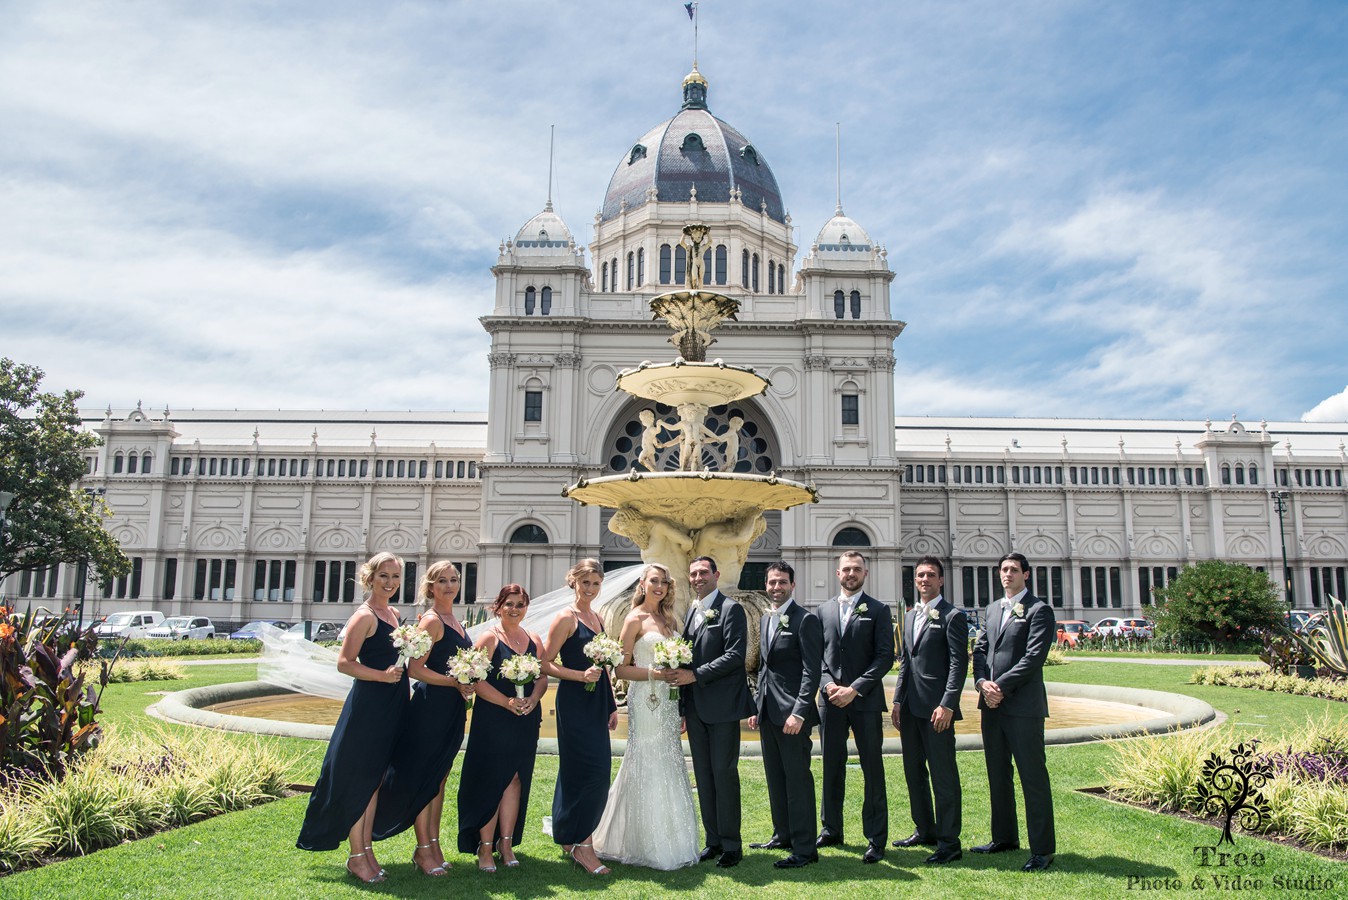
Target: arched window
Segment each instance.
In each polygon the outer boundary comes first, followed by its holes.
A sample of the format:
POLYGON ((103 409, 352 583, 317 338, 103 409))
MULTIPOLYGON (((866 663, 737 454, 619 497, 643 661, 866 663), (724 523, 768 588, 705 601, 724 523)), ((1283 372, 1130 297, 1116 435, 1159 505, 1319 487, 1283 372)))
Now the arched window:
POLYGON ((637 255, 637 270, 636 283, 638 287, 645 283, 644 264, 645 264, 644 253, 644 248, 638 248, 637 255))
POLYGON ((138 456, 134 451, 127 456, 127 472, 131 474, 137 473, 138 467, 138 456))
POLYGON ((609 264, 606 262, 601 265, 601 292, 608 292, 609 280, 609 264))
POLYGON ((767 264, 768 284, 768 293, 773 294, 777 293, 776 287, 776 266, 774 261, 770 259, 767 264))
POLYGON ((785 286, 786 282, 784 265, 779 263, 778 268, 778 283, 779 293, 785 294, 785 286))
POLYGON ((147 452, 142 455, 141 462, 141 472, 144 474, 151 474, 152 464, 152 453, 147 452))
POLYGON ((526 288, 524 304, 524 312, 526 316, 534 315, 536 303, 536 289, 531 286, 526 288))
POLYGON ((611 259, 610 268, 611 273, 610 288, 613 293, 619 290, 617 286, 619 282, 618 273, 618 259, 616 256, 611 259))
POLYGON ((1231 469, 1230 464, 1222 464, 1220 469, 1221 483, 1224 485, 1229 485, 1232 483, 1231 474, 1231 469))
POLYGON ((552 303, 552 290, 550 286, 546 286, 542 288, 541 295, 540 311, 542 315, 550 315, 552 303))
POLYGON ((742 286, 747 289, 750 285, 750 260, 749 251, 746 249, 742 251, 742 263, 741 267, 742 275, 742 286))
POLYGON ((635 254, 629 250, 626 260, 626 290, 632 290, 634 286, 635 270, 635 254))
POLYGON ((123 453, 119 452, 114 455, 113 466, 114 475, 123 472, 124 460, 123 453))
POLYGON ((843 290, 836 290, 834 296, 834 308, 835 318, 842 319, 845 317, 846 307, 846 299, 843 290))
POLYGON ((1245 469, 1242 463, 1235 466, 1235 482, 1237 485, 1241 485, 1245 484, 1245 469))
POLYGON ((754 253, 752 257, 751 278, 751 291, 758 292, 760 288, 760 260, 758 254, 754 253))
POLYGON ((865 532, 856 527, 849 526, 840 530, 831 542, 833 547, 871 547, 871 541, 865 532))
POLYGON ((1250 484, 1255 485, 1259 484, 1258 477, 1258 468, 1257 464, 1251 463, 1249 467, 1249 480, 1250 484))
POLYGON ((853 319, 859 319, 861 316, 861 296, 858 290, 853 290, 850 295, 851 307, 851 314, 853 319))
POLYGON ((712 252, 710 246, 704 253, 702 274, 703 284, 709 284, 713 282, 712 252))
POLYGON ((684 247, 681 245, 675 248, 674 263, 674 284, 679 285, 683 285, 686 281, 687 253, 684 247))
POLYGON ((672 249, 670 244, 666 243, 661 245, 660 249, 659 264, 659 283, 666 285, 671 284, 672 266, 672 249))
POLYGON ((549 543, 546 532, 539 526, 535 524, 527 524, 519 527, 512 533, 509 542, 513 544, 545 544, 549 543))
POLYGON ((715 283, 718 285, 727 285, 727 271, 728 265, 727 261, 728 253, 725 245, 721 244, 716 246, 715 257, 715 283))

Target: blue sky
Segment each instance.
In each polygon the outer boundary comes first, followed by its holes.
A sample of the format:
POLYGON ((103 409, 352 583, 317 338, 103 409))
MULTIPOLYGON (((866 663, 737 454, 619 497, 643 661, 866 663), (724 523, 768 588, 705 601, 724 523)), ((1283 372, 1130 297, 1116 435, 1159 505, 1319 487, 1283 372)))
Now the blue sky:
MULTIPOLYGON (((548 125, 558 126, 554 205, 584 242, 614 167, 635 138, 676 111, 692 51, 689 24, 678 0, 599 2, 3 3, 0 15, 0 353, 43 367, 49 388, 82 387, 90 404, 182 408, 481 409, 488 373, 479 316, 490 310, 497 245, 541 208, 547 193, 548 125)), ((894 315, 909 325, 896 344, 898 413, 1348 420, 1348 253, 1348 5, 1328 2, 984 2, 806 3, 706 1, 701 4, 700 57, 713 112, 749 136, 775 171, 803 253, 835 207, 834 122, 843 124, 843 207, 890 253, 894 315)))

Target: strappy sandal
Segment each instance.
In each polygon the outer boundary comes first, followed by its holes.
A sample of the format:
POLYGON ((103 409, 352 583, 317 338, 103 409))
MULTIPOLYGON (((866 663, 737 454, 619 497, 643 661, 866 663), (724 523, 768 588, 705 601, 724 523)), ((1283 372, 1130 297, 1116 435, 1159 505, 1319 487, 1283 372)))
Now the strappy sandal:
POLYGON ((362 853, 350 854, 349 853, 345 867, 349 875, 366 884, 373 884, 383 882, 386 876, 382 870, 369 878, 364 878, 355 871, 350 868, 350 861, 354 859, 363 857, 367 854, 362 853))
POLYGON ((487 873, 495 873, 497 869, 493 859, 493 864, 484 866, 481 862, 480 853, 481 846, 488 846, 490 849, 493 845, 489 842, 481 841, 478 846, 478 858, 479 856, 478 867, 479 871, 487 873))
MULTIPOLYGON (((363 849, 373 858, 372 846, 368 845, 363 849)), ((380 876, 386 877, 388 873, 387 873, 386 869, 380 866, 379 871, 380 876)))
MULTIPOLYGON (((518 867, 521 862, 517 859, 506 860, 503 852, 499 849, 499 845, 503 842, 513 843, 513 838, 509 837, 500 837, 497 842, 496 853, 500 855, 503 861, 507 867, 518 867)), ((513 855, 513 846, 511 850, 513 855)))
POLYGON ((431 877, 442 877, 448 874, 449 865, 447 862, 439 864, 429 869, 424 868, 416 859, 416 850, 433 848, 435 842, 422 845, 417 845, 412 855, 412 863, 422 874, 431 877))
POLYGON ((599 876, 611 874, 612 870, 601 862, 594 869, 590 869, 582 864, 575 856, 576 850, 582 848, 592 848, 592 844, 573 844, 570 854, 573 864, 582 866, 587 872, 593 876, 599 876))

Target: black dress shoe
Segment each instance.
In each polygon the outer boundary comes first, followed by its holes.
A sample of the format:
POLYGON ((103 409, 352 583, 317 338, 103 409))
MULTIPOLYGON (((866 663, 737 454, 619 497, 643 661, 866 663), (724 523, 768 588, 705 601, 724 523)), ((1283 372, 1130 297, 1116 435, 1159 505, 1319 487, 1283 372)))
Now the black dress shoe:
POLYGON ((752 849, 788 849, 790 846, 789 842, 784 841, 775 836, 766 842, 756 842, 749 845, 752 849))
POLYGON ((842 836, 825 833, 821 833, 817 838, 814 845, 818 848, 833 846, 839 846, 843 844, 842 836))
POLYGON ((892 846, 899 848, 907 848, 921 845, 930 846, 936 846, 937 842, 935 839, 924 837, 915 832, 915 833, 906 838, 893 841, 892 846))
POLYGON ((924 861, 929 864, 944 864, 956 861, 962 858, 962 850, 958 848, 937 851, 924 861))
POLYGON ((1046 870, 1050 865, 1054 858, 1054 854, 1035 854, 1030 857, 1026 864, 1022 867, 1022 871, 1032 872, 1046 870))
POLYGON ((742 859, 742 852, 737 850, 729 850, 722 853, 717 862, 717 867, 722 868, 730 868, 739 864, 742 859))
POLYGON ((818 862, 820 856, 816 853, 806 856, 793 854, 783 859, 778 860, 773 863, 774 867, 779 869, 800 868, 810 864, 818 862))
POLYGON ((869 864, 877 863, 883 859, 885 855, 885 850, 882 843, 870 843, 863 856, 862 863, 869 864))
POLYGON ((701 852, 699 856, 699 862, 703 862, 715 859, 721 856, 723 852, 722 848, 718 846, 706 846, 701 852))
POLYGON ((971 848, 972 852, 984 854, 992 854, 1020 849, 1018 842, 1004 842, 992 841, 986 844, 977 846, 971 848))

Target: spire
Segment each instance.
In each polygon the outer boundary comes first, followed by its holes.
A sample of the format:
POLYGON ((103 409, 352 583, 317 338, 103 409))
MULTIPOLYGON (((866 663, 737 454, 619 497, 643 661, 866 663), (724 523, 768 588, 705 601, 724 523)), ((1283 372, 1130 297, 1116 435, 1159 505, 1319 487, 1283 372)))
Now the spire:
POLYGON ((835 123, 836 132, 835 137, 835 162, 836 184, 836 203, 835 216, 840 216, 844 215, 843 208, 841 204, 841 152, 840 123, 835 123))
POLYGON ((544 211, 553 212, 552 196, 555 138, 555 124, 550 126, 550 138, 547 200, 544 211))
POLYGON ((692 70, 684 79, 682 84, 684 98, 683 109, 707 109, 707 103, 708 83, 704 76, 700 73, 695 61, 692 70))

